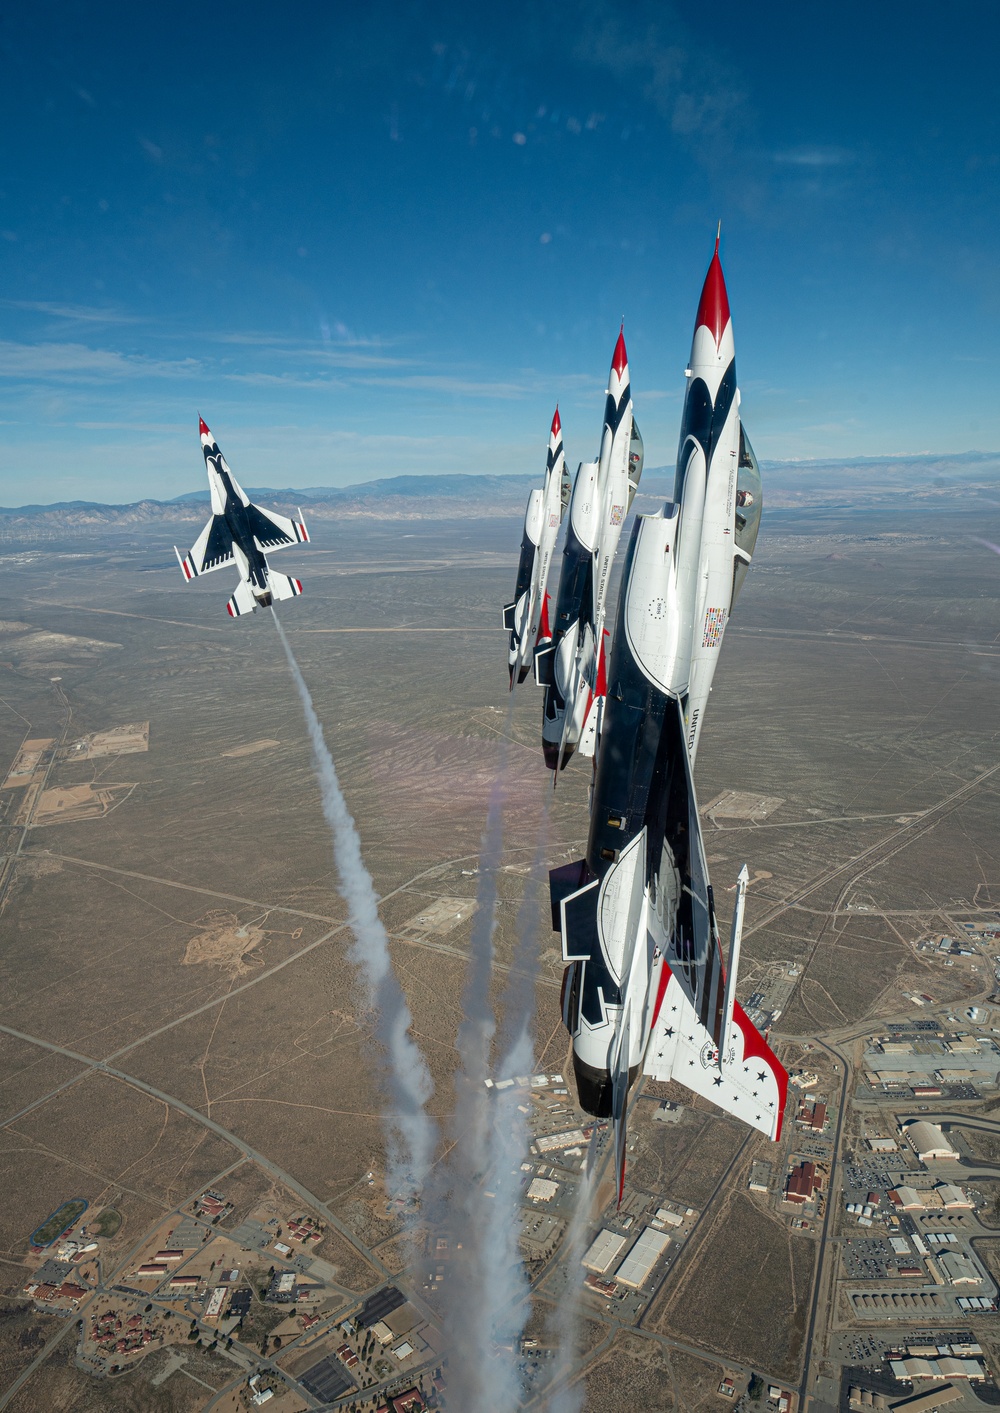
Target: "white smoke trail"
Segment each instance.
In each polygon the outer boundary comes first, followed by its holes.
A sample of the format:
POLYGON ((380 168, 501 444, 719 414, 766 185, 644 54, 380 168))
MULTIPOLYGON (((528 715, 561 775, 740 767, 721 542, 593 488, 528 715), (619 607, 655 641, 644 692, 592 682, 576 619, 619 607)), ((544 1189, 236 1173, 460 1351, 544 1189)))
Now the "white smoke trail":
POLYGON ((987 540, 973 536, 972 538, 974 542, 984 546, 1000 556, 1000 546, 987 540))
POLYGON ((320 790, 323 814, 331 830, 335 860, 340 879, 340 891, 349 908, 349 922, 355 939, 349 955, 358 969, 376 1019, 375 1037, 384 1049, 388 1084, 393 1112, 385 1116, 389 1128, 387 1186, 390 1196, 405 1188, 408 1196, 418 1192, 432 1164, 436 1142, 436 1127, 425 1111, 434 1086, 424 1057, 408 1032, 413 1018, 392 966, 388 936, 378 913, 378 897, 363 859, 359 835, 342 793, 335 767, 304 680, 276 613, 272 614, 301 702, 313 752, 313 759, 320 790))
POLYGON ((522 1033, 531 1029, 535 1011, 538 951, 538 927, 542 906, 541 899, 547 880, 545 860, 548 843, 549 815, 552 796, 547 789, 543 797, 543 809, 539 823, 535 856, 515 923, 516 941, 502 1001, 503 1022, 499 1048, 502 1057, 497 1072, 502 1076, 528 1072, 534 1068, 532 1051, 532 1063, 515 1066, 510 1053, 521 1041, 522 1033))
POLYGON ((505 741, 489 799, 486 824, 480 852, 477 903, 470 940, 470 952, 462 1000, 462 1018, 456 1041, 460 1064, 455 1077, 456 1102, 452 1122, 453 1147, 449 1157, 444 1203, 452 1237, 452 1251, 445 1294, 447 1323, 453 1346, 449 1384, 450 1395, 459 1408, 494 1408, 497 1372, 493 1363, 492 1326, 482 1288, 489 1275, 483 1266, 483 1233, 492 1199, 487 1197, 484 1181, 491 1163, 490 1102, 486 1085, 491 1047, 496 1025, 490 996, 497 897, 497 874, 502 852, 502 815, 507 756, 505 741))
MULTIPOLYGON (((519 1345, 530 1309, 528 1302, 529 1285, 520 1249, 522 1164, 527 1156, 531 1139, 527 1119, 519 1102, 520 1091, 515 1088, 493 1092, 488 1167, 493 1198, 486 1201, 479 1230, 478 1264, 481 1273, 482 1341, 495 1340, 499 1347, 491 1380, 491 1413, 514 1413, 520 1405, 521 1384, 517 1364, 519 1345)), ((546 792, 538 849, 516 920, 517 939, 501 1004, 504 1017, 499 1060, 494 1078, 531 1074, 536 1066, 532 1035, 536 994, 539 897, 547 832, 549 796, 546 792)))
POLYGON ((593 1156, 598 1134, 595 1130, 578 1191, 576 1204, 565 1243, 566 1283, 552 1323, 558 1340, 558 1349, 552 1381, 553 1393, 549 1400, 549 1413, 582 1413, 586 1391, 583 1379, 571 1382, 580 1365, 579 1347, 581 1318, 582 1259, 585 1253, 594 1187, 595 1162, 593 1156))

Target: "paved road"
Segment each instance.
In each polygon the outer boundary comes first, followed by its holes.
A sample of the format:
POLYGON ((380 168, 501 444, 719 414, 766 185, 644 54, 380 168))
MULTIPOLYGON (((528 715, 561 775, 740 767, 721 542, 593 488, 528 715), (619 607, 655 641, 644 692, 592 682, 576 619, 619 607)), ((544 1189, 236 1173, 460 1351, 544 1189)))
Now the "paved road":
MULTIPOLYGON (((100 1282, 94 1291, 72 1315, 65 1318, 60 1327, 50 1338, 31 1362, 0 1395, 0 1413, 6 1408, 17 1393, 64 1339, 71 1333, 75 1333, 77 1325, 97 1296, 107 1292, 134 1260, 148 1240, 149 1234, 146 1230, 114 1269, 106 1278, 102 1274, 100 1282)), ((241 1157, 237 1162, 228 1166, 187 1196, 173 1210, 173 1214, 180 1215, 182 1209, 196 1199, 206 1188, 222 1180, 243 1164, 246 1159, 241 1157)), ((166 1212, 157 1217, 157 1225, 171 1214, 166 1212)))
POLYGON ((762 917, 744 930, 744 939, 767 926, 798 903, 853 869, 859 869, 851 881, 883 863, 928 831, 987 780, 1000 772, 1000 763, 983 771, 929 808, 916 814, 913 819, 883 839, 857 854, 844 863, 825 870, 818 878, 794 891, 789 897, 774 906, 762 917))
MULTIPOLYGON (((834 1133, 822 1227, 820 1237, 807 1331, 803 1349, 802 1378, 799 1387, 799 1413, 806 1413, 814 1342, 818 1323, 821 1298, 824 1292, 824 1282, 829 1245, 830 1224, 835 1207, 836 1177, 840 1156, 843 1128, 849 1100, 850 1081, 853 1072, 848 1058, 828 1044, 818 1039, 816 1043, 833 1056, 842 1072, 841 1088, 836 1129, 834 1133)), ((831 1312, 829 1302, 824 1311, 824 1325, 831 1312)))
MULTIPOLYGON (((104 1061, 95 1061, 70 1049, 20 1031, 12 1027, 0 1024, 0 1031, 21 1040, 78 1062, 85 1066, 85 1074, 94 1071, 106 1074, 146 1093, 184 1114, 226 1141, 246 1158, 250 1158, 266 1172, 280 1181, 323 1215, 365 1258, 374 1268, 390 1279, 392 1275, 389 1269, 327 1206, 324 1202, 285 1170, 249 1145, 242 1139, 187 1103, 104 1061)), ((77 1082, 83 1075, 77 1075, 61 1089, 77 1082)), ((22 1112, 29 1112, 34 1105, 22 1112)))

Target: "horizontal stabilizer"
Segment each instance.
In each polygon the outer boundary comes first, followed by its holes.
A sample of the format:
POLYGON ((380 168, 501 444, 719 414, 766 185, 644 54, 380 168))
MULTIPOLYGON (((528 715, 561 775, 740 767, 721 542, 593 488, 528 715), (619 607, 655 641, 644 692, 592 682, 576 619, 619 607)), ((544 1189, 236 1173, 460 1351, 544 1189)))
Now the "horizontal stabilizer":
POLYGON ((561 905, 564 899, 581 889, 589 880, 589 872, 585 859, 579 859, 551 870, 549 874, 552 918, 552 930, 558 932, 562 927, 561 905))
POLYGON ((720 1051, 709 1032, 702 1024, 676 975, 671 973, 648 1044, 643 1072, 660 1082, 674 1080, 777 1141, 780 1136, 788 1082, 787 1073, 738 1002, 733 1005, 732 1024, 720 1051))
POLYGON ((535 679, 539 686, 547 687, 553 685, 553 671, 555 647, 552 640, 535 648, 533 658, 535 679))
POLYGON ((227 610, 231 617, 236 617, 253 612, 258 605, 247 581, 241 580, 239 586, 227 604, 227 610))
POLYGON ((273 599, 278 600, 289 599, 301 595, 303 591, 301 581, 272 571, 269 574, 269 584, 273 599))

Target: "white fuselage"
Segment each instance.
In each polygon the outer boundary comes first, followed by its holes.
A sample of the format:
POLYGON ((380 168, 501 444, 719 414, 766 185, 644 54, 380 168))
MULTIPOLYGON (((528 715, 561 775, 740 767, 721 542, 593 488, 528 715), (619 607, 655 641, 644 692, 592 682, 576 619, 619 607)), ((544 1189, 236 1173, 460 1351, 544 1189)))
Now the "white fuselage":
POLYGON ((524 535, 535 547, 532 575, 528 589, 514 605, 514 633, 517 645, 509 653, 509 666, 516 675, 529 666, 538 637, 553 554, 562 516, 562 482, 564 458, 560 449, 555 465, 547 469, 543 488, 531 490, 525 517, 524 535))
MULTIPOLYGON (((734 392, 721 426, 714 429, 708 461, 702 443, 689 432, 679 450, 678 502, 668 504, 661 516, 645 516, 627 589, 626 625, 633 652, 657 686, 672 696, 684 700, 688 749, 693 765, 701 727, 732 602, 734 571, 736 488, 740 441, 739 392, 734 392)), ((697 329, 688 377, 702 379, 715 401, 723 376, 733 360, 732 324, 727 324, 719 348, 705 325, 697 329)))
MULTIPOLYGON (((630 398, 614 430, 605 420, 599 461, 579 465, 570 504, 570 525, 578 543, 590 553, 592 582, 590 614, 567 627, 557 646, 553 666, 553 679, 566 707, 554 720, 543 721, 543 739, 575 748, 580 741, 597 690, 598 650, 602 640, 611 574, 629 503, 629 454, 632 431, 632 404, 630 398)), ((617 380, 612 371, 612 388, 622 392, 627 383, 617 380)))

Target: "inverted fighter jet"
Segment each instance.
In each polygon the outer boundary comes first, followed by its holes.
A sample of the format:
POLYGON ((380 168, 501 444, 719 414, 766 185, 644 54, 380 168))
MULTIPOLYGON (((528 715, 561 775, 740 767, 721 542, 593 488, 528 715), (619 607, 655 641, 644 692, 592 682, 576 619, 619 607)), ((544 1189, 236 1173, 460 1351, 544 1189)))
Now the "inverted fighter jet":
POLYGON ((624 1177, 626 1108, 629 1089, 640 1071, 660 1080, 674 1079, 777 1139, 788 1085, 784 1070, 734 998, 747 871, 739 876, 728 968, 723 967, 721 944, 705 857, 692 773, 700 726, 726 623, 750 562, 760 516, 760 476, 740 422, 728 302, 716 248, 698 309, 678 458, 675 498, 660 513, 636 518, 624 570, 595 775, 587 856, 550 874, 554 929, 561 932, 564 958, 563 1018, 573 1039, 574 1065, 581 1107, 614 1121, 620 1201, 624 1177))
POLYGON ((609 378, 599 460, 581 464, 574 482, 551 642, 535 649, 535 677, 546 689, 543 710, 543 753, 549 769, 561 771, 578 748, 583 755, 594 755, 603 701, 604 624, 610 575, 622 529, 642 472, 642 441, 634 421, 627 355, 622 331, 615 347, 609 378))
POLYGON ((559 412, 557 406, 551 426, 543 488, 531 490, 526 511, 514 600, 503 608, 503 626, 509 631, 508 660, 511 687, 524 681, 531 670, 532 654, 536 646, 549 640, 547 585, 552 556, 562 518, 569 501, 570 483, 565 461, 559 412))
POLYGON ((300 509, 298 522, 254 505, 236 481, 207 425, 199 418, 200 435, 211 495, 212 516, 190 551, 185 557, 174 547, 185 581, 233 564, 242 576, 238 588, 227 604, 228 613, 235 617, 271 606, 272 602, 298 596, 303 592, 301 581, 272 571, 263 552, 272 552, 292 544, 309 542, 309 536, 300 509))

